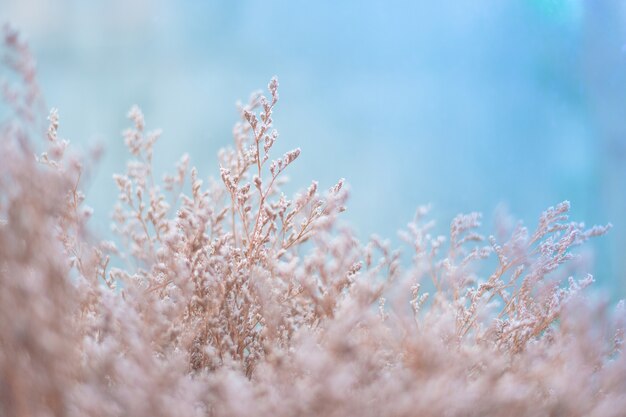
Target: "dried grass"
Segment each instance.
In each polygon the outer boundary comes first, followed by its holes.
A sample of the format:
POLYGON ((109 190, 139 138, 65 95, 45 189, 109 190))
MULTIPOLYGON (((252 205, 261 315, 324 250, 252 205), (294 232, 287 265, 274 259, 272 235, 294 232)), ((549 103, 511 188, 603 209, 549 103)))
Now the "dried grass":
POLYGON ((400 253, 376 237, 364 244, 335 222, 348 196, 342 180, 325 192, 315 182, 291 199, 281 192, 282 174, 300 155, 298 148, 272 161, 270 154, 278 137, 271 120, 278 98, 278 82, 270 81, 268 97, 256 93, 239 111, 242 120, 234 127, 234 147, 220 152, 220 180, 203 183, 185 155, 174 172, 159 182, 152 176, 152 151, 160 131, 147 131, 142 113, 134 106, 128 114, 132 124, 123 137, 132 157, 125 174, 113 176, 120 192, 113 218, 120 245, 98 241, 88 230, 89 211, 80 190, 84 161, 66 151, 69 143, 58 138, 58 112, 51 111, 47 130, 37 122, 42 106, 28 49, 9 28, 5 32, 6 59, 17 83, 4 89, 14 116, 1 126, 0 195, 0 415, 7 416, 535 416, 623 416, 626 409, 626 362, 622 354, 624 310, 620 304, 617 314, 585 298, 583 290, 594 281, 589 275, 577 280, 563 275, 578 246, 609 229, 569 222, 567 201, 544 211, 534 232, 520 225, 497 231, 505 240, 481 236, 479 214, 459 215, 451 223, 449 237, 433 236, 427 208, 421 208, 402 235, 413 255, 410 265, 400 263, 400 253), (39 136, 47 142, 47 152, 33 159, 39 136), (430 296, 421 288, 433 287, 430 296))

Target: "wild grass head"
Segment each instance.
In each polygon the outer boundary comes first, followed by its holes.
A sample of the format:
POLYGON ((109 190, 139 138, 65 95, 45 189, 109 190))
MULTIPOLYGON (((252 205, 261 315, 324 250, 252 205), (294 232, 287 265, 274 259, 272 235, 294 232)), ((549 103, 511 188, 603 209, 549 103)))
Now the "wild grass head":
POLYGON ((299 148, 276 156, 273 145, 280 140, 272 119, 280 105, 277 79, 270 80, 266 94, 256 93, 240 108, 232 146, 219 152, 220 173, 203 181, 188 155, 183 155, 169 174, 157 179, 152 167, 153 144, 162 137, 135 105, 129 112, 129 128, 122 134, 130 156, 126 172, 112 175, 120 193, 111 217, 116 241, 102 241, 90 230, 90 214, 81 190, 94 159, 77 154, 58 134, 59 114, 54 108, 47 115, 36 81, 32 57, 16 32, 4 29, 5 100, 10 113, 0 127, 0 416, 623 416, 626 405, 626 362, 622 352, 625 312, 621 303, 616 311, 588 296, 593 277, 570 266, 580 245, 607 232, 609 226, 588 227, 568 219, 569 202, 560 203, 540 214, 537 229, 530 230, 520 223, 485 232, 478 212, 452 218, 447 236, 435 235, 430 209, 422 206, 400 236, 406 244, 398 250, 379 237, 361 243, 345 224, 338 223, 349 195, 342 179, 324 186, 313 181, 292 197, 283 193, 284 173, 298 160, 299 148))

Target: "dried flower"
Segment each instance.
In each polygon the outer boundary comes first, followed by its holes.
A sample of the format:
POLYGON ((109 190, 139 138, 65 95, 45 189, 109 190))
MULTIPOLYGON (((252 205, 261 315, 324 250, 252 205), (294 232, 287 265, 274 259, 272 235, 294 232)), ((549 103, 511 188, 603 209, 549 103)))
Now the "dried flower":
POLYGON ((586 227, 568 220, 569 202, 544 211, 533 234, 520 224, 505 239, 482 238, 479 213, 458 216, 451 222, 449 238, 433 235, 433 222, 427 220, 429 209, 422 206, 401 236, 414 255, 407 264, 387 241, 374 237, 364 245, 336 222, 348 195, 343 179, 322 194, 316 181, 290 199, 280 191, 284 170, 300 156, 299 148, 266 165, 277 136, 271 116, 278 101, 278 82, 274 77, 269 84, 270 97, 254 94, 247 106, 240 106, 241 121, 234 127, 234 148, 220 151, 220 181, 203 181, 187 155, 180 159, 174 175, 165 176, 163 189, 177 193, 170 202, 152 175, 152 148, 160 132, 145 133, 146 120, 137 106, 128 113, 133 126, 122 134, 132 158, 125 173, 112 176, 120 192, 112 219, 118 242, 99 241, 88 231, 90 213, 81 190, 83 165, 57 136, 59 123, 57 110, 50 111, 48 129, 32 130, 37 114, 32 60, 14 32, 5 31, 5 46, 15 59, 10 66, 26 81, 25 96, 11 95, 16 111, 11 124, 0 125, 0 286, 0 414, 10 416, 318 416, 400 416, 519 416, 526 415, 621 416, 626 405, 623 302, 614 317, 603 306, 589 302, 583 295, 594 279, 588 274, 578 281, 565 266, 575 257, 576 247, 608 231, 609 226, 586 227), (47 151, 34 161, 30 142, 41 139, 49 145, 47 151), (189 180, 190 194, 182 186, 189 180))

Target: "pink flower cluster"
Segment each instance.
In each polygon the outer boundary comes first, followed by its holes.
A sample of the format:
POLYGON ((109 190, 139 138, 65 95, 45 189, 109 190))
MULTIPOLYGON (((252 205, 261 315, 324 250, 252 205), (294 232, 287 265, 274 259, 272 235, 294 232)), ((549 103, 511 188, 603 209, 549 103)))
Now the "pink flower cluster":
POLYGON ((622 305, 613 313, 602 303, 592 303, 583 295, 593 279, 586 274, 579 280, 569 276, 576 247, 608 230, 602 226, 589 229, 568 219, 567 201, 544 211, 534 232, 520 224, 497 231, 500 238, 480 234, 480 214, 459 215, 452 221, 449 236, 436 236, 425 206, 401 234, 412 257, 409 263, 387 242, 375 237, 364 243, 335 221, 345 207, 348 192, 342 180, 324 192, 316 181, 292 198, 282 191, 285 170, 299 158, 299 148, 272 160, 271 152, 278 137, 271 116, 278 102, 278 81, 271 79, 268 97, 256 93, 239 111, 241 120, 234 127, 234 147, 220 151, 220 179, 202 182, 187 155, 181 158, 174 173, 155 179, 152 167, 153 146, 161 132, 147 130, 142 112, 134 106, 128 115, 133 125, 122 134, 131 156, 126 173, 113 176, 120 193, 113 217, 117 242, 99 241, 90 230, 81 186, 87 160, 68 151, 69 142, 59 139, 57 111, 50 111, 48 127, 40 124, 41 104, 28 50, 13 31, 5 30, 5 52, 14 83, 4 88, 13 116, 0 127, 0 416, 623 416, 626 409, 626 359, 622 353, 625 317, 622 305))

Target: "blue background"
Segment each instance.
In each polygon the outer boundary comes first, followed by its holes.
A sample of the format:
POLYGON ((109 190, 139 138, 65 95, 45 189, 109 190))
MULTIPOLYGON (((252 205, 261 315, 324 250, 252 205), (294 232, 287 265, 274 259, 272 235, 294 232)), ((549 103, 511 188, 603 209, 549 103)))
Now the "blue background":
POLYGON ((182 152, 188 152, 203 176, 218 176, 216 150, 230 144, 232 126, 237 117, 234 102, 267 85, 271 75, 279 76, 281 101, 274 117, 280 136, 275 155, 297 146, 302 148, 301 157, 290 172, 294 190, 316 178, 325 189, 344 176, 351 186, 352 197, 345 217, 363 239, 372 233, 395 239, 396 231, 410 220, 417 205, 431 202, 442 233, 456 212, 483 211, 488 230, 496 207, 503 205, 532 228, 542 209, 566 199, 572 202, 574 220, 615 224, 609 236, 594 242, 595 255, 585 254, 598 281, 615 295, 625 295, 626 249, 626 2, 605 0, 563 0, 313 1, 88 1, 0 0, 0 21, 8 21, 21 30, 38 59, 40 79, 48 105, 60 108, 61 136, 84 148, 93 141, 103 143, 107 152, 89 180, 88 201, 96 210, 94 225, 103 236, 108 235, 108 216, 117 192, 110 174, 123 171, 127 155, 120 133, 126 127, 125 112, 135 103, 143 108, 148 126, 165 130, 155 154, 156 172, 169 170, 182 152))

